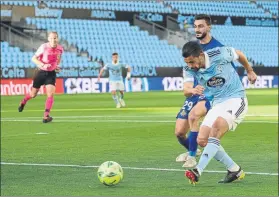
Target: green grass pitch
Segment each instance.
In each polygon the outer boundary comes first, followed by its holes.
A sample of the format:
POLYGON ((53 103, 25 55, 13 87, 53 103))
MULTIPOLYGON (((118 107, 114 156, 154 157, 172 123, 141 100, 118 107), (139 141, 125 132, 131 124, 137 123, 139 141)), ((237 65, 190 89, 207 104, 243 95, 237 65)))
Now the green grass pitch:
POLYGON ((21 96, 1 97, 1 195, 10 196, 16 195, 33 196, 37 195, 44 196, 153 196, 199 196, 203 195, 220 196, 254 196, 278 196, 278 98, 277 89, 268 90, 248 90, 249 112, 244 122, 240 124, 235 132, 231 132, 225 135, 221 142, 225 149, 232 157, 247 173, 244 180, 230 184, 218 184, 217 182, 224 177, 226 168, 213 159, 196 186, 190 185, 184 176, 184 170, 181 163, 175 163, 176 156, 184 151, 177 141, 174 135, 175 117, 183 103, 184 98, 181 92, 157 92, 125 93, 126 108, 116 109, 110 94, 70 95, 56 95, 52 114, 54 122, 47 124, 42 123, 45 96, 39 96, 35 99, 30 101, 22 113, 16 112, 21 96), (124 179, 118 186, 108 187, 100 183, 97 177, 97 166, 108 160, 117 161, 124 169, 124 179))

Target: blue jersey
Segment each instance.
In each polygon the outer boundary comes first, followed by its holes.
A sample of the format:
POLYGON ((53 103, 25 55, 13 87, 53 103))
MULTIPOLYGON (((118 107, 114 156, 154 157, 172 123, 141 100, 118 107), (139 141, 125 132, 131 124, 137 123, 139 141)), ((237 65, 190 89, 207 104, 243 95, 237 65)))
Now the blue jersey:
POLYGON ((225 46, 222 44, 217 40, 216 40, 213 36, 210 41, 211 42, 209 42, 205 44, 200 44, 204 52, 205 51, 212 49, 216 47, 221 47, 225 46))
POLYGON ((237 53, 236 53, 234 48, 228 47, 217 47, 204 52, 205 56, 205 68, 202 68, 197 71, 190 69, 187 65, 184 69, 184 75, 188 81, 194 78, 196 78, 201 85, 205 88, 205 93, 207 92, 213 95, 213 105, 224 101, 231 98, 237 98, 246 97, 245 93, 244 88, 237 73, 233 67, 231 66, 231 62, 235 61, 238 57, 237 53))
POLYGON ((122 68, 128 68, 128 65, 120 63, 115 64, 113 63, 109 63, 104 66, 104 70, 108 70, 109 72, 109 81, 115 82, 116 81, 123 81, 122 72, 122 68))

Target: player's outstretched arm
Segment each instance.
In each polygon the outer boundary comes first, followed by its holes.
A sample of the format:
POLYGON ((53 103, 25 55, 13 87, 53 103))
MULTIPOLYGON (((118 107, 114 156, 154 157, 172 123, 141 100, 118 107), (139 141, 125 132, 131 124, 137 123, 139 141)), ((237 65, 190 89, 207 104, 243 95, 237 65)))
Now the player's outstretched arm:
POLYGON ((104 68, 102 68, 99 73, 98 77, 98 81, 100 81, 100 77, 101 77, 104 71, 104 68))
POLYGON ((55 70, 56 73, 59 73, 61 70, 60 64, 61 60, 61 56, 60 56, 57 61, 57 66, 55 70))
POLYGON ((257 76, 253 69, 249 63, 246 57, 243 53, 243 52, 239 50, 235 50, 238 56, 239 56, 238 61, 240 63, 241 63, 247 72, 248 80, 253 84, 254 84, 257 78, 257 76))
POLYGON ((129 66, 127 66, 127 79, 129 80, 131 77, 131 67, 129 66))

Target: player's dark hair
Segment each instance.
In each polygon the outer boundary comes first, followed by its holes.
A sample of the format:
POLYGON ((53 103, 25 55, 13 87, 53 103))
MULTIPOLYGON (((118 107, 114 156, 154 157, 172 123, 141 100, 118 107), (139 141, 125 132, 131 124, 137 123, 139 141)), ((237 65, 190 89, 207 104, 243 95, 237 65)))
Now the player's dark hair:
POLYGON ((205 14, 198 14, 200 15, 196 15, 194 20, 205 20, 207 24, 207 25, 211 25, 212 24, 211 21, 211 17, 209 15, 205 14))
POLYGON ((202 51, 201 45, 197 42, 195 41, 191 41, 189 42, 188 42, 183 46, 182 51, 182 56, 185 58, 190 57, 188 56, 198 57, 202 51))
POLYGON ((115 53, 112 54, 112 56, 117 55, 119 54, 115 52, 115 53))

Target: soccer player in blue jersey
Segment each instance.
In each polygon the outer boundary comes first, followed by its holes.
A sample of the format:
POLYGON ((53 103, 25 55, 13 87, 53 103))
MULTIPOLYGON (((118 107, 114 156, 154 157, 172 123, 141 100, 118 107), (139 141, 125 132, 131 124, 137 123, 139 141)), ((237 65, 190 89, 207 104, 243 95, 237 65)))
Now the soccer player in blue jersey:
MULTIPOLYGON (((197 143, 197 139, 199 127, 199 120, 206 115, 207 112, 210 108, 211 95, 203 96, 195 95, 192 88, 195 87, 199 88, 197 80, 191 81, 187 80, 186 82, 184 79, 184 94, 186 98, 183 105, 176 118, 175 134, 180 144, 185 147, 187 152, 180 154, 176 159, 177 162, 184 162, 183 167, 193 167, 197 164, 195 156, 200 154, 200 150, 197 149, 198 145, 197 143), (189 129, 190 131, 188 137, 185 137, 189 129)), ((195 16, 194 26, 195 30, 196 37, 204 51, 218 47, 225 46, 213 37, 212 37, 210 32, 211 28, 211 20, 210 16, 204 14, 200 14, 195 16)), ((235 67, 233 63, 232 62, 232 66, 235 67)))
POLYGON ((124 96, 124 86, 122 74, 122 68, 126 68, 127 70, 127 79, 129 80, 131 76, 131 67, 125 64, 121 63, 119 63, 119 58, 118 53, 113 53, 112 56, 112 62, 107 64, 101 69, 99 74, 98 77, 98 81, 100 81, 100 77, 101 77, 104 71, 104 70, 108 70, 109 74, 109 80, 110 92, 112 93, 112 97, 115 103, 117 108, 124 107, 125 107, 124 96), (121 92, 120 93, 120 99, 117 95, 117 91, 121 92))
POLYGON ((201 46, 196 42, 192 41, 184 44, 182 51, 182 55, 186 64, 185 73, 188 79, 195 78, 197 79, 200 85, 199 91, 196 92, 201 95, 207 94, 209 92, 213 97, 213 102, 212 107, 207 114, 202 122, 197 140, 199 145, 205 148, 195 169, 185 171, 185 175, 190 181, 193 184, 197 183, 203 171, 213 157, 218 160, 222 160, 228 169, 228 173, 222 183, 228 183, 238 179, 242 179, 245 175, 242 169, 231 158, 223 158, 228 155, 220 144, 220 140, 227 131, 236 129, 237 125, 244 119, 248 109, 248 104, 244 88, 236 71, 231 65, 231 62, 237 60, 243 65, 247 72, 248 79, 252 84, 256 82, 257 77, 249 63, 246 57, 242 52, 230 47, 218 47, 204 52, 201 46))

